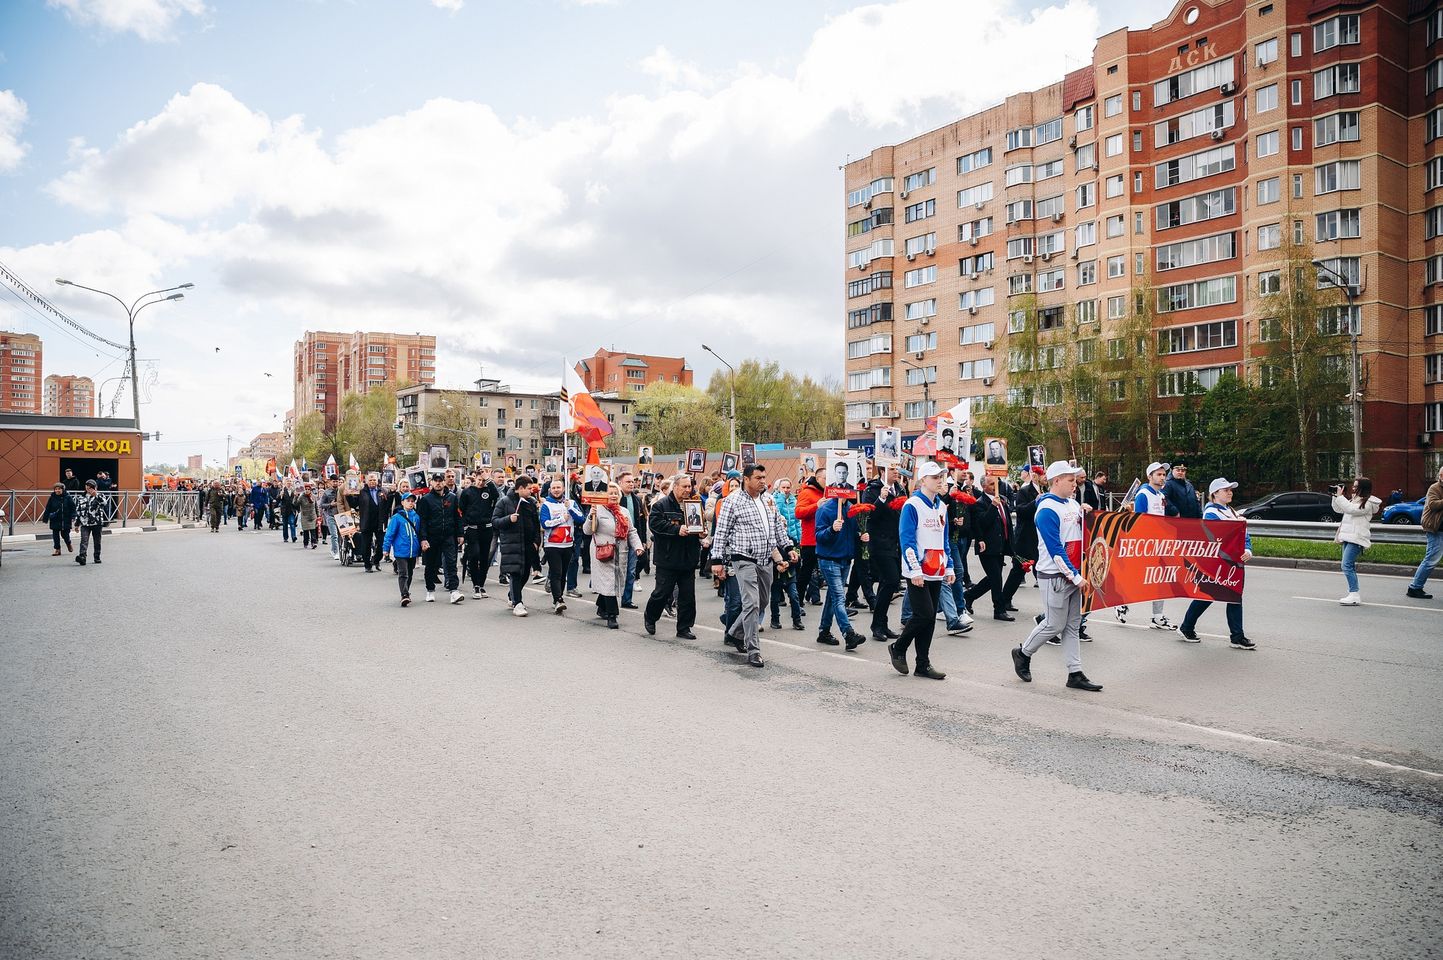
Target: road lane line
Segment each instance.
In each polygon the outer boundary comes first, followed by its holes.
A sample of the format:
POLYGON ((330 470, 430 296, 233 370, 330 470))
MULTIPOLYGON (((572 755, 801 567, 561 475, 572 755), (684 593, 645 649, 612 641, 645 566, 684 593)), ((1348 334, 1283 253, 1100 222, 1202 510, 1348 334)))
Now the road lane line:
MULTIPOLYGON (((1414 605, 1407 605, 1372 602, 1360 602, 1357 606, 1372 606, 1428 612, 1438 612, 1437 608, 1414 605)), ((1292 599, 1310 600, 1329 603, 1341 606, 1336 598, 1326 598, 1294 595, 1292 599)))

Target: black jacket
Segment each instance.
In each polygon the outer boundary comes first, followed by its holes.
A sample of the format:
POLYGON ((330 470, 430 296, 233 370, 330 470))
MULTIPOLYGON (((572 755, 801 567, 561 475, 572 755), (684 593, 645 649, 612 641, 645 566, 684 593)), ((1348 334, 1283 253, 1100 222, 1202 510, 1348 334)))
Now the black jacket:
POLYGON ((73 498, 67 493, 56 494, 52 492, 48 500, 42 516, 42 521, 48 521, 51 530, 67 530, 75 520, 75 506, 73 498))
POLYGON ((1027 483, 1018 490, 1014 502, 1014 506, 1016 517, 1013 538, 1013 553, 1023 559, 1036 561, 1038 557, 1038 540, 1035 522, 1037 504, 1040 494, 1034 483, 1027 483))
POLYGON ((653 562, 656 569, 683 570, 697 569, 700 561, 700 535, 681 536, 680 532, 684 523, 684 512, 674 494, 668 494, 656 502, 651 510, 648 525, 654 544, 653 562))
POLYGON ((75 476, 71 476, 60 481, 64 486, 67 491, 80 492, 83 488, 83 484, 82 480, 75 476))
POLYGON ((1196 488, 1190 481, 1169 477, 1164 484, 1163 493, 1167 502, 1166 515, 1198 519, 1203 515, 1196 488))
POLYGON ((998 510, 993 499, 979 490, 975 494, 978 500, 971 508, 971 526, 974 548, 979 555, 1005 558, 1011 554, 1012 536, 1010 515, 1004 502, 1002 515, 998 510), (980 548, 986 546, 985 552, 980 548))
POLYGON ((623 494, 620 502, 622 507, 630 510, 640 540, 645 544, 649 539, 649 529, 647 509, 643 497, 637 493, 623 494))
POLYGON ((1090 506, 1095 510, 1101 510, 1103 505, 1102 492, 1095 482, 1089 479, 1079 483, 1077 490, 1077 498, 1080 503, 1090 506))
POLYGON ((489 527, 495 507, 500 496, 500 492, 494 483, 487 481, 484 485, 468 487, 461 491, 459 498, 459 505, 465 527, 489 527))
POLYGON ((509 575, 527 576, 532 570, 540 569, 540 546, 541 531, 538 506, 528 498, 517 498, 514 491, 498 501, 493 514, 492 523, 498 537, 501 571, 509 575), (512 514, 516 514, 520 517, 515 523, 510 520, 512 514))
POLYGON ((888 503, 892 498, 906 495, 899 487, 885 492, 880 478, 874 478, 863 490, 860 497, 862 503, 875 505, 875 509, 868 518, 869 554, 872 559, 885 558, 900 560, 900 547, 898 527, 899 513, 889 508, 888 503))
MULTIPOLYGON (((454 540, 462 535, 461 520, 458 501, 454 492, 443 492, 439 487, 430 491, 417 504, 418 532, 422 540, 435 544, 449 539, 454 540)), ((363 506, 369 499, 363 495, 363 506)))
POLYGON ((384 531, 389 521, 391 511, 390 494, 375 487, 376 503, 372 502, 371 489, 363 486, 358 494, 348 496, 348 502, 357 512, 358 529, 362 531, 384 531))

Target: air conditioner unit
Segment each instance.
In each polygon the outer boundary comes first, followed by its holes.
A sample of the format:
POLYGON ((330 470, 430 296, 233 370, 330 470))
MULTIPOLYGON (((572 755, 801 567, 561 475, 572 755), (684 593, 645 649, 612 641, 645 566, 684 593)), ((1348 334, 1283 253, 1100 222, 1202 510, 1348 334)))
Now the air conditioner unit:
POLYGON ((980 210, 984 208, 985 201, 980 200, 975 203, 975 209, 980 210))
POLYGON ((913 353, 914 359, 920 360, 924 358, 925 354, 923 351, 917 351, 913 353))
POLYGON ((974 305, 968 308, 969 315, 976 315, 978 312, 978 307, 974 305))
POLYGON ((1052 215, 1053 222, 1061 222, 1063 216, 1063 212, 1057 212, 1052 215))
POLYGON ((856 268, 860 271, 865 271, 868 267, 870 263, 859 263, 856 268))
POLYGON ((918 255, 914 252, 908 252, 906 255, 906 259, 909 261, 915 261, 918 255))
POLYGON ((970 274, 970 280, 975 281, 979 280, 981 274, 975 271, 970 274))
POLYGON ((1051 252, 1045 252, 1041 254, 1041 259, 1044 263, 1050 261, 1052 255, 1051 252))
POLYGON ((992 350, 994 346, 994 342, 990 340, 984 341, 983 345, 984 349, 988 350, 992 350))
POLYGON ((925 248, 925 254, 929 256, 934 256, 936 251, 934 246, 929 246, 925 248))
POLYGON ((865 429, 870 429, 870 421, 862 421, 862 427, 865 431, 865 429))
POLYGON ((990 377, 985 377, 987 378, 983 378, 983 382, 984 386, 988 387, 992 386, 994 382, 994 378, 990 377))
POLYGON ((1073 251, 1071 254, 1071 259, 1075 261, 1079 259, 1079 251, 1073 251))
POLYGON ((1212 140, 1219 141, 1224 138, 1224 131, 1221 129, 1214 129, 1210 135, 1212 140))
POLYGON ((1220 87, 1220 92, 1225 96, 1231 96, 1237 92, 1237 86, 1235 82, 1230 81, 1223 83, 1220 87))
POLYGON ((909 194, 908 190, 903 190, 899 192, 899 198, 904 200, 908 198, 909 194))
POLYGON ((922 317, 920 320, 920 325, 927 325, 930 318, 926 317, 922 317))
POLYGON ((864 209, 872 209, 872 202, 869 198, 864 204, 864 209))
POLYGON ((1077 138, 1075 135, 1069 138, 1068 143, 1069 148, 1075 148, 1077 145, 1077 138))
POLYGON ((1432 441, 1432 434, 1428 432, 1418 434, 1418 445, 1421 447, 1427 447, 1431 445, 1432 441))
POLYGON ((970 239, 969 243, 973 246, 978 245, 979 241, 979 237, 974 235, 970 239))
POLYGON ((1024 264, 1031 264, 1033 261, 1033 256, 1029 254, 1023 256, 1022 259, 1024 264))

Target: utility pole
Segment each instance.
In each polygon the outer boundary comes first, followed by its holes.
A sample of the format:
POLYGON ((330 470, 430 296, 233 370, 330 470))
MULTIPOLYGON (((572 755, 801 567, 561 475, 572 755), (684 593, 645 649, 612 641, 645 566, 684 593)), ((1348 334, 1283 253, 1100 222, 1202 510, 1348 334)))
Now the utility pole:
POLYGON ((735 369, 706 344, 702 344, 703 349, 712 355, 727 367, 730 373, 730 452, 738 452, 736 429, 735 384, 735 369))
POLYGON ((1351 348, 1350 379, 1350 392, 1349 397, 1352 423, 1354 464, 1352 472, 1354 476, 1362 475, 1362 399, 1360 381, 1359 337, 1361 330, 1361 316, 1356 306, 1357 288, 1336 270, 1323 261, 1313 259, 1312 264, 1321 271, 1325 271, 1330 284, 1342 289, 1346 296, 1349 308, 1348 317, 1351 348))

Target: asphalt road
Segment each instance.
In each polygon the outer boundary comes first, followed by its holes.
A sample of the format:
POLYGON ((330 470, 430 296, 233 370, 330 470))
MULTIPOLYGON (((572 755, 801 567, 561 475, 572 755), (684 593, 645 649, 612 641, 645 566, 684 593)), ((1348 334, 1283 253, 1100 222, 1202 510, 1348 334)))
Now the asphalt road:
POLYGON ((705 599, 697 641, 646 637, 634 613, 614 632, 587 620, 591 601, 577 601, 567 616, 509 617, 500 599, 398 608, 392 577, 345 569, 265 535, 224 530, 109 537, 104 566, 81 568, 37 545, 6 554, 0 584, 0 957, 368 957, 1432 957, 1443 953, 1443 616, 1443 601, 1408 601, 1397 578, 1365 577, 1363 609, 1339 609, 1340 575, 1259 569, 1248 580, 1247 628, 1259 652, 1228 649, 1219 608, 1203 620, 1203 645, 1095 616, 1084 665, 1104 693, 1069 691, 1057 649, 1040 651, 1030 686, 1011 676, 1008 654, 1038 601, 1024 588, 1018 624, 981 621, 970 636, 938 639, 933 661, 950 676, 940 683, 896 675, 878 643, 850 655, 814 644, 812 632, 767 632, 766 670, 749 668, 720 644, 716 599, 705 599))

